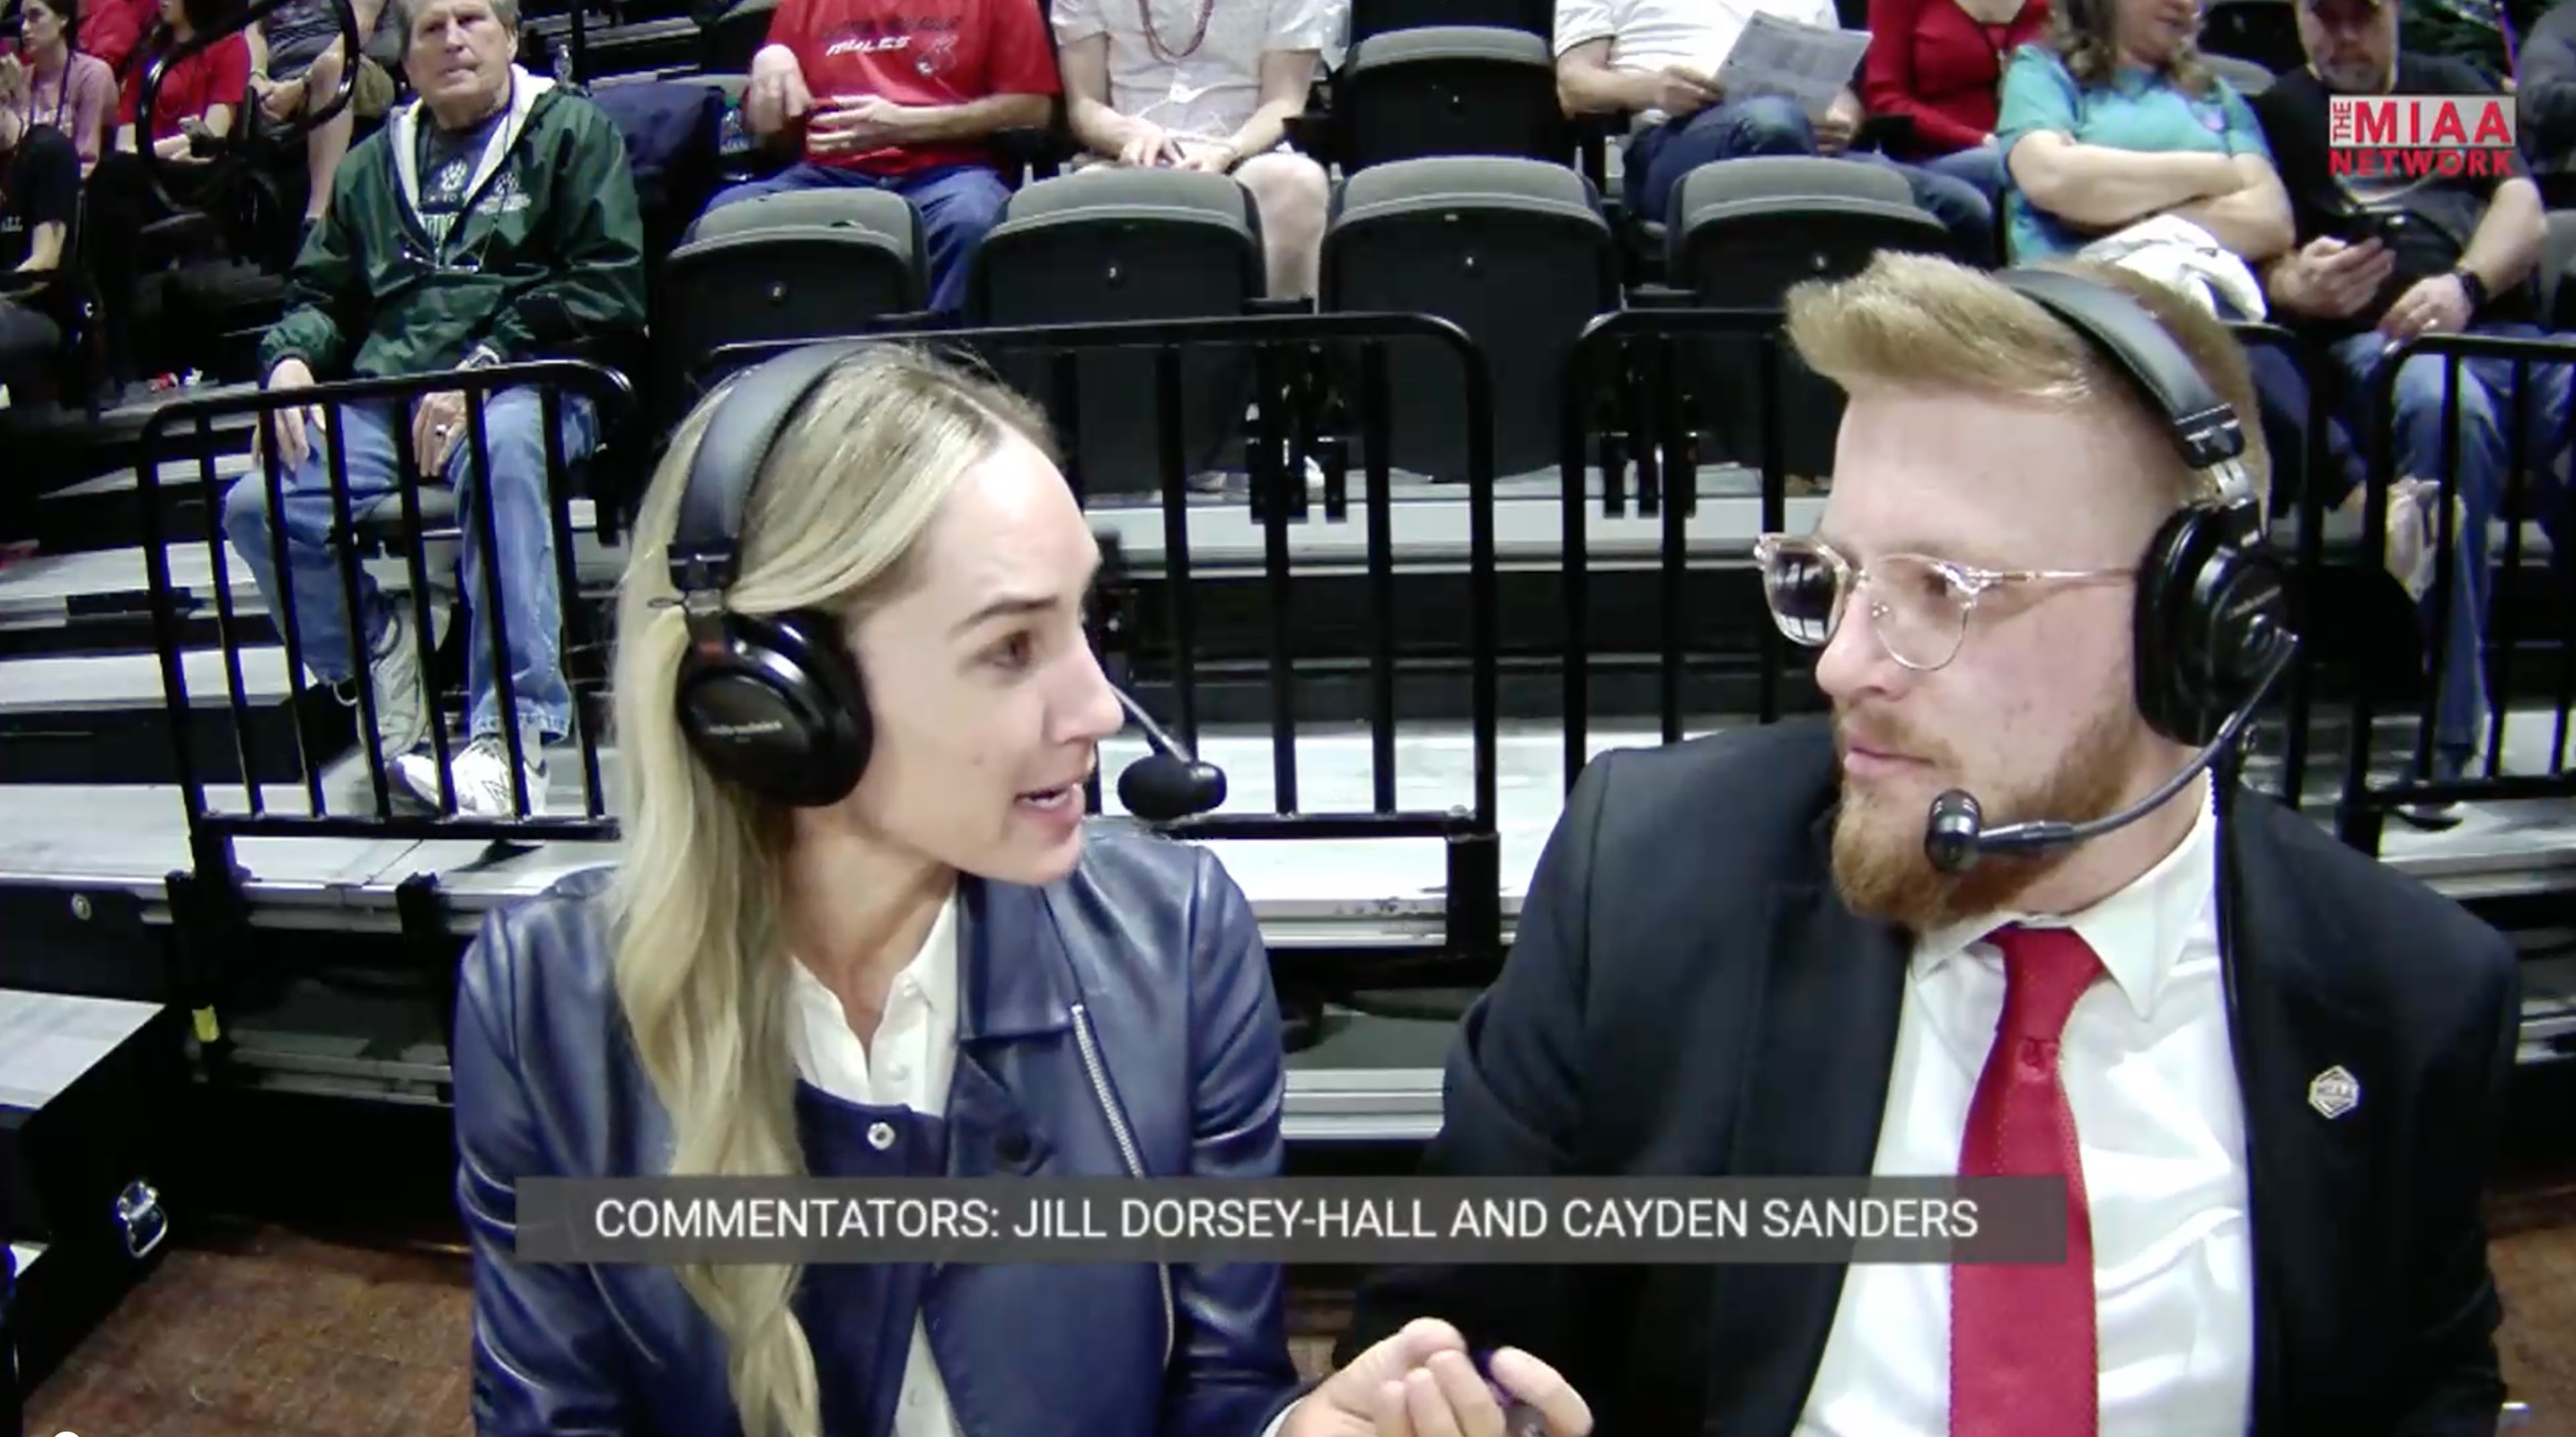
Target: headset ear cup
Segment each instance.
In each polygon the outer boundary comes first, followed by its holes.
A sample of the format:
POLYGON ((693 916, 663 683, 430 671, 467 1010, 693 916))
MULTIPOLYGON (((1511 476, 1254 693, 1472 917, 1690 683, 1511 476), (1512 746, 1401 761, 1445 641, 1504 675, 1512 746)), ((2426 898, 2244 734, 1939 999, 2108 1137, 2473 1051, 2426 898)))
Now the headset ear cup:
POLYGON ((2207 509, 2192 505, 2169 515, 2148 545, 2139 569, 2133 630, 2133 685, 2138 709, 2148 725, 2163 736, 2184 744, 2203 745, 2223 720, 2225 709, 2211 713, 2212 682, 2209 615, 2202 606, 2209 566, 2218 559, 2219 535, 2207 509))
POLYGON ((802 807, 823 807, 846 797, 863 774, 872 746, 872 723, 861 683, 837 627, 827 616, 802 612, 767 616, 733 614, 726 617, 727 649, 720 657, 697 656, 684 664, 678 694, 680 721, 700 755, 722 780, 771 801, 802 807))
POLYGON ((832 790, 827 802, 837 802, 856 786, 868 766, 873 750, 873 718, 864 681, 837 619, 820 611, 800 610, 784 613, 767 620, 781 652, 792 654, 801 670, 811 678, 827 716, 828 742, 820 747, 814 759, 829 775, 817 781, 832 790))
POLYGON ((2267 627, 2286 631, 2285 591, 2279 567, 2258 533, 2247 539, 2245 516, 2232 510, 2193 505, 2170 517, 2150 545, 2140 575, 2135 682, 2140 712, 2153 729, 2178 742, 2199 747, 2213 740, 2231 714, 2250 698, 2265 664, 2259 634, 2267 627))

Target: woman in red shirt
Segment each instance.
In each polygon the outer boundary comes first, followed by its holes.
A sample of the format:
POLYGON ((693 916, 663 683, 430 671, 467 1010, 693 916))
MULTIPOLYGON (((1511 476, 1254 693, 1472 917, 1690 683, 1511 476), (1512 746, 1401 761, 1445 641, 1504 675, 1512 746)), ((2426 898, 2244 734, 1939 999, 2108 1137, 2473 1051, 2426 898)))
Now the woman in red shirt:
POLYGON ((1863 98, 1871 115, 1905 115, 1913 121, 1912 141, 1894 151, 1894 157, 1976 184, 1992 200, 2000 194, 2005 174, 2001 153, 1994 141, 2003 73, 2016 46, 2041 39, 2048 22, 2048 0, 1868 0, 1868 22, 1872 38, 1864 64, 1863 98))
POLYGON ((177 361, 160 356, 161 325, 145 322, 141 300, 142 262, 130 237, 172 213, 163 193, 184 206, 196 194, 206 172, 199 137, 210 146, 231 133, 249 96, 250 52, 239 30, 194 50, 199 18, 190 8, 207 0, 159 0, 160 25, 139 44, 125 79, 113 149, 101 159, 89 182, 87 223, 97 232, 123 239, 95 250, 94 274, 108 318, 105 325, 110 371, 122 383, 146 378, 165 388, 177 361), (153 101, 148 134, 140 134, 143 79, 154 61, 165 54, 179 56, 167 65, 153 101), (146 144, 162 163, 157 178, 140 152, 146 144))

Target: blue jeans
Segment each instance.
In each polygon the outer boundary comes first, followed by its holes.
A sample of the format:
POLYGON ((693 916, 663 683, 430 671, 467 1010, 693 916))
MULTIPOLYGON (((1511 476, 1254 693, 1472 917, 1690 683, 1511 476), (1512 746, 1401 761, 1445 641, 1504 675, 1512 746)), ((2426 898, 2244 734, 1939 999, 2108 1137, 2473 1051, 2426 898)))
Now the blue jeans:
POLYGON ((2008 176, 2001 147, 1993 145, 1978 145, 1915 162, 1924 170, 1934 175, 1958 180, 1969 184, 1992 205, 1999 204, 2008 176))
MULTIPOLYGON (((2459 500, 2461 512, 2438 689, 2435 741, 2438 779, 2457 777, 2475 752, 2486 715, 2482 638, 2492 587, 2488 525, 2501 510, 2512 455, 2507 429, 2514 411, 2515 361, 2498 358, 2461 359, 2427 353, 2408 360, 2396 374, 2390 478, 2450 479, 2445 492, 2459 500), (2447 371, 2456 363, 2460 373, 2457 388, 2458 468, 2445 471, 2447 371)), ((2568 524, 2570 495, 2551 468, 2569 446, 2570 382, 2576 380, 2576 365, 2532 362, 2526 366, 2524 457, 2559 583, 2564 587, 2573 572, 2567 545, 2576 541, 2576 527, 2568 524)), ((2344 421, 2365 455, 2375 432, 2373 375, 2389 342, 2374 331, 2339 340, 2332 349, 2345 386, 2344 421)), ((2472 333, 2527 340, 2549 336, 2531 323, 2473 325, 2472 333)), ((2437 596, 2426 593, 2428 619, 2437 596)))
POLYGON ((981 166, 951 166, 898 177, 882 177, 801 161, 771 177, 727 188, 714 197, 708 210, 767 195, 828 188, 867 188, 892 191, 907 200, 921 217, 930 289, 928 308, 946 317, 961 314, 965 307, 973 258, 986 235, 999 221, 1010 193, 997 171, 981 166))
MULTIPOLYGON (((571 696, 560 666, 560 596, 539 392, 521 386, 489 397, 485 422, 491 464, 492 526, 499 547, 498 586, 520 731, 556 740, 570 734, 571 696)), ((327 542, 335 523, 327 440, 307 425, 311 450, 301 464, 281 473, 285 545, 302 660, 327 683, 340 683, 355 672, 340 567, 327 542)), ((336 410, 352 515, 395 491, 401 469, 395 445, 411 443, 408 407, 350 404, 336 410)), ((230 488, 224 502, 224 530, 284 629, 264 471, 256 468, 230 488)), ((465 592, 469 605, 484 605, 486 590, 470 433, 455 442, 444 476, 459 492, 465 592)), ((467 646, 471 737, 498 736, 502 729, 487 617, 479 620, 467 646)), ((567 465, 586 457, 596 444, 595 417, 590 401, 577 396, 562 397, 562 456, 567 465)), ((377 651, 391 617, 390 605, 362 566, 357 573, 366 654, 377 651)))
MULTIPOLYGON (((1717 104, 1683 120, 1666 122, 1631 139, 1624 158, 1626 201, 1631 212, 1649 221, 1664 222, 1674 192, 1688 173, 1708 163, 1754 155, 1812 155, 1818 152, 1812 122, 1799 105, 1783 97, 1765 96, 1717 104)), ((1993 202, 1968 181, 1921 166, 1902 164, 1873 152, 1846 152, 1850 160, 1892 168, 1906 178, 1916 204, 1945 227, 1960 258, 1972 263, 1991 264, 1996 244, 1993 202)))

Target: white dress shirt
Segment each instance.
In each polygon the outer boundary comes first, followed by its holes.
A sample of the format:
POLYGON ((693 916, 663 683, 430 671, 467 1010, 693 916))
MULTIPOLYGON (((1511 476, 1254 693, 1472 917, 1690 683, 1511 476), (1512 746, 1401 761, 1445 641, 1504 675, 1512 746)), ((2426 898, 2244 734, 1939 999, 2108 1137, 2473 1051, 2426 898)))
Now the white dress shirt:
MULTIPOLYGON (((2251 1236, 2245 1180, 2243 1118, 2220 987, 2214 907, 2215 824, 2203 784, 2200 816, 2184 842, 2139 880, 2068 921, 2004 914, 1926 935, 1911 959, 1874 1170, 1879 1175, 1955 1176, 1971 1100, 2000 1019, 2006 981, 2000 956, 1982 936, 2007 923, 2069 924, 2100 957, 2108 975, 2077 1000, 2063 1037, 2061 1077, 2077 1129, 2094 1247, 2101 1437, 2212 1437, 2245 1431, 2252 1375, 2251 1236)), ((1852 1265, 1797 1437, 1944 1433, 1948 1426, 1949 1269, 1930 1265, 1852 1265)))
POLYGON ((1106 32, 1109 36, 1109 106, 1121 115, 1150 122, 1174 137, 1218 141, 1234 136, 1260 106, 1259 67, 1262 54, 1272 51, 1326 51, 1339 43, 1347 24, 1348 0, 1214 0, 1204 39, 1196 50, 1169 61, 1157 55, 1146 39, 1144 16, 1151 14, 1154 31, 1169 52, 1185 49, 1196 29, 1200 0, 1053 0, 1052 19, 1060 47, 1106 32))
MULTIPOLYGON (((900 1106, 933 1118, 943 1116, 955 1059, 959 1001, 956 902, 953 895, 940 912, 915 958, 894 978, 872 1046, 860 1042, 837 995, 798 961, 791 961, 794 1013, 790 1028, 799 1075, 825 1093, 848 1102, 877 1106, 900 1106)), ((963 1437, 927 1337, 926 1323, 917 1315, 890 1437, 963 1437)), ((832 1354, 817 1352, 817 1365, 828 1365, 832 1354)))

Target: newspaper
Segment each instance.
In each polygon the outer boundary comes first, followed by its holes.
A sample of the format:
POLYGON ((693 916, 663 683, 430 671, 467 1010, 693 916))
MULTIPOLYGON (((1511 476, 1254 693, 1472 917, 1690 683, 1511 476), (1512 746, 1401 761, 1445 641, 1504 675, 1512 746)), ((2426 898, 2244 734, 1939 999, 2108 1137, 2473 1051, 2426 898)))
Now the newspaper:
POLYGON ((1799 103, 1810 117, 1822 117, 1841 91, 1849 85, 1868 47, 1871 32, 1807 25, 1766 12, 1756 12, 1732 47, 1716 76, 1722 96, 1729 101, 1760 95, 1783 95, 1799 103))

